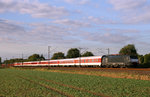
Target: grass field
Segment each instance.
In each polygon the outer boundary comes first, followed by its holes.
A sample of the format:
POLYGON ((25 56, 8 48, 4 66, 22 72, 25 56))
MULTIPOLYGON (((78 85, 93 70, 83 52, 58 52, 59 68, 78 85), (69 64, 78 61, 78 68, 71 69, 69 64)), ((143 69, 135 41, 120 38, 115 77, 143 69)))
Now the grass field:
POLYGON ((105 77, 92 75, 76 74, 68 73, 54 72, 50 70, 49 71, 41 70, 42 71, 36 70, 29 70, 17 69, 11 68, 13 69, 0 69, 0 97, 28 97, 56 97, 150 97, 150 81, 142 80, 131 79, 115 78, 105 77))

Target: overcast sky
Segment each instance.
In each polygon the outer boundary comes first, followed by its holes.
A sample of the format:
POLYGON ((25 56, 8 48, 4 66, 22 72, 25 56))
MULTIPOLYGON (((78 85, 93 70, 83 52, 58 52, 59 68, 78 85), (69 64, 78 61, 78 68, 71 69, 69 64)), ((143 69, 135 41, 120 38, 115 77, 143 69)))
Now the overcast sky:
POLYGON ((149 53, 150 47, 150 0, 0 0, 0 55, 3 59, 8 58, 12 58, 21 57, 22 52, 26 56, 30 55, 34 53, 44 54, 45 57, 47 53, 47 46, 51 46, 53 49, 57 49, 57 51, 60 51, 64 48, 78 47, 87 48, 110 48, 110 53, 117 53, 124 46, 128 44, 134 44, 137 49, 139 54, 144 54, 149 53))

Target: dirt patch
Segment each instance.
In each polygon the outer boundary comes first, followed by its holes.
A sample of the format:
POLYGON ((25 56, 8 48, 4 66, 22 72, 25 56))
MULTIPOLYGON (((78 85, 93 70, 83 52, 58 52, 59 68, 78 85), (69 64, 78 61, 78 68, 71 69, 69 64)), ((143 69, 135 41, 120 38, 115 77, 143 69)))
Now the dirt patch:
MULTIPOLYGON (((102 76, 116 78, 124 78, 131 79, 146 80, 150 80, 150 68, 102 68, 98 67, 100 68, 96 67, 98 68, 94 67, 96 68, 90 67, 91 68, 87 67, 32 67, 28 68, 30 67, 25 67, 26 70, 27 69, 33 69, 43 71, 54 72, 67 73, 76 74, 89 75, 102 76)), ((25 68, 20 68, 20 69, 24 69, 25 68)))
POLYGON ((50 67, 47 69, 54 70, 60 70, 71 71, 69 70, 73 71, 71 70, 79 71, 83 70, 84 71, 101 71, 113 73, 122 73, 135 74, 142 75, 146 75, 150 76, 150 68, 89 68, 75 67, 50 67))
POLYGON ((67 73, 76 74, 89 75, 102 76, 116 78, 124 78, 131 79, 146 80, 150 80, 150 71, 135 70, 125 69, 94 69, 78 68, 49 68, 48 71, 53 72, 67 73))

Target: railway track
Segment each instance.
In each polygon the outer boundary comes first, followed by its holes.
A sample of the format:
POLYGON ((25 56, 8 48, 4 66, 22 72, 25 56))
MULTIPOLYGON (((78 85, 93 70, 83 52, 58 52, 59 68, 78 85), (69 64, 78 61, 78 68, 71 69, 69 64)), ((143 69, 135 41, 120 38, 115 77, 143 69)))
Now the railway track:
POLYGON ((29 69, 43 69, 54 70, 58 70, 73 71, 99 71, 113 73, 126 73, 131 74, 142 75, 146 75, 150 76, 150 68, 107 68, 93 67, 20 67, 18 68, 29 69))
POLYGON ((50 69, 62 69, 60 68, 65 69, 69 69, 67 70, 72 69, 76 69, 74 70, 79 69, 80 70, 81 69, 85 70, 83 69, 87 70, 85 69, 92 70, 130 70, 143 71, 150 71, 150 68, 108 68, 94 67, 47 67, 50 69))
MULTIPOLYGON (((135 70, 135 71, 150 71, 150 68, 101 68, 101 67, 49 67, 49 66, 30 66, 29 68, 28 66, 23 66, 19 68, 35 69, 34 68, 47 68, 47 69, 65 69, 65 70, 72 70, 73 69, 73 70, 81 70, 81 69, 84 70, 85 69, 85 70, 135 70)), ((19 66, 18 66, 19 67, 19 66)))
POLYGON ((80 70, 93 71, 99 71, 108 72, 112 73, 110 72, 117 73, 122 73, 135 74, 142 75, 146 75, 150 76, 150 68, 97 68, 99 67, 92 68, 78 67, 77 68, 73 67, 50 67, 47 69, 58 70, 69 70, 67 71, 71 70, 82 71, 80 70))

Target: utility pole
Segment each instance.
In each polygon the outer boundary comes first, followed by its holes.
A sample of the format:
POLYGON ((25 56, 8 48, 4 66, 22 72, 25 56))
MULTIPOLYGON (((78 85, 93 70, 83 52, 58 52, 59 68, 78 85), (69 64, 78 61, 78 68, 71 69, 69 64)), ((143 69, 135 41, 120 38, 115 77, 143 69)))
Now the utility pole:
POLYGON ((87 51, 88 48, 80 48, 79 46, 78 50, 79 48, 79 64, 81 67, 81 54, 87 51), (82 49, 85 49, 84 52, 81 52, 82 49))
POLYGON ((51 46, 48 46, 48 65, 50 65, 51 55, 50 54, 58 48, 53 48, 53 50, 51 46))
POLYGON ((7 62, 7 57, 6 59, 5 65, 7 68, 8 63, 7 62))
POLYGON ((22 54, 22 66, 23 64, 23 52, 22 54))
POLYGON ((110 52, 110 49, 108 47, 107 49, 97 48, 96 51, 97 49, 99 53, 108 54, 109 56, 110 52), (107 53, 104 53, 104 50, 107 50, 107 53))
POLYGON ((96 50, 97 50, 99 55, 100 53, 107 54, 105 53, 104 52, 102 48, 97 48, 96 50))
POLYGON ((110 49, 109 48, 105 50, 108 50, 108 56, 110 53, 110 49))
POLYGON ((84 49, 79 47, 78 50, 79 48, 79 66, 81 66, 81 49, 84 49))
POLYGON ((51 46, 48 46, 48 66, 50 63, 50 50, 51 46))
POLYGON ((86 52, 88 48, 80 48, 79 46, 78 50, 79 48, 79 64, 81 67, 81 54, 86 52), (84 51, 82 53, 81 50, 84 49, 84 51))

